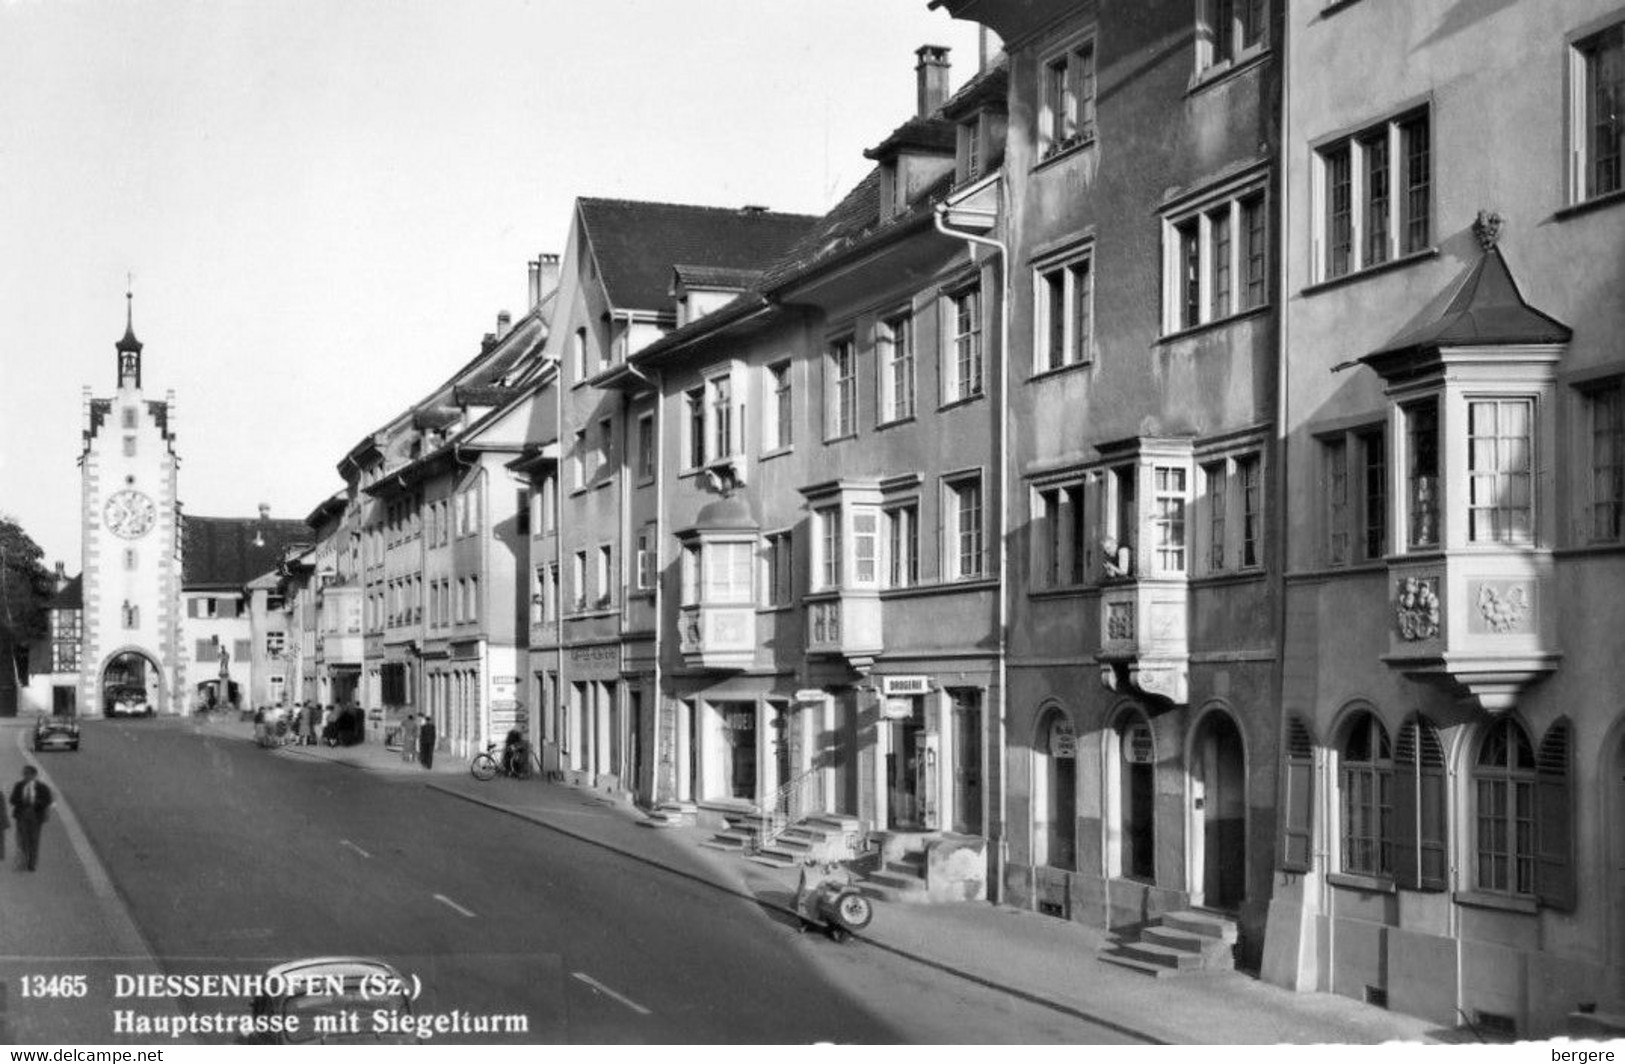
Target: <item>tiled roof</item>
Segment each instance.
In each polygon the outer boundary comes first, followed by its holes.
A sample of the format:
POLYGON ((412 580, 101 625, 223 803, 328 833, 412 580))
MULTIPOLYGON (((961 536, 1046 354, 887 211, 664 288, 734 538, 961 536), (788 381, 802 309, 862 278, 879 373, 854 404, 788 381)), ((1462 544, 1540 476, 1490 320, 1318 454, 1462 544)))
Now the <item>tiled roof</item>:
POLYGON ((766 271, 759 288, 766 291, 789 279, 817 261, 849 245, 870 231, 879 227, 880 171, 876 167, 861 181, 829 212, 789 248, 787 252, 766 271))
POLYGON ((222 587, 239 588, 255 577, 275 567, 287 546, 311 541, 311 530, 302 519, 221 518, 184 515, 182 519, 183 589, 198 587, 222 587), (255 546, 256 535, 261 535, 263 546, 255 546))
POLYGON ((461 416, 461 412, 454 408, 443 406, 423 406, 414 411, 412 424, 415 429, 438 430, 455 423, 461 416))
POLYGON ((48 609, 65 609, 69 610, 82 609, 83 601, 83 574, 75 576, 66 582, 63 587, 54 594, 47 604, 48 609))
POLYGON ((1359 360, 1370 363, 1381 372, 1407 355, 1447 347, 1476 346, 1492 347, 1565 343, 1572 337, 1572 329, 1525 302, 1498 247, 1491 246, 1464 276, 1440 316, 1407 330, 1379 350, 1359 360))
POLYGON ((940 113, 944 117, 957 121, 979 109, 987 108, 1001 112, 1006 111, 1008 94, 1008 68, 1007 57, 1001 55, 994 65, 979 73, 961 87, 942 107, 940 113))
POLYGON ((612 305, 619 309, 663 310, 670 302, 669 289, 673 265, 734 267, 744 269, 764 269, 817 221, 816 217, 767 211, 591 198, 578 200, 579 215, 612 305))
POLYGON ((878 145, 863 152, 866 158, 878 161, 894 155, 903 148, 915 148, 938 154, 952 154, 956 148, 957 128, 954 123, 942 118, 922 118, 916 117, 908 120, 898 127, 878 145))

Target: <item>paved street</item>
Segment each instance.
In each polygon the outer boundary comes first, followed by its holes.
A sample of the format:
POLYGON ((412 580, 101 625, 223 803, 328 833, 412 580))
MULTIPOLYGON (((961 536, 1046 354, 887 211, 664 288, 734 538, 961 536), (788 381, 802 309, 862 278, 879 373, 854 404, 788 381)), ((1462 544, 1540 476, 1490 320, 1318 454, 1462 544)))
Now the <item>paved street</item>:
MULTIPOLYGON (((80 753, 41 755, 45 770, 77 818, 146 946, 166 973, 254 972, 292 958, 338 953, 380 957, 425 982, 419 1013, 525 1014, 530 1030, 520 1041, 724 1041, 728 1042, 1123 1041, 1120 1033, 857 943, 845 947, 798 933, 783 917, 705 885, 430 788, 413 776, 388 776, 259 750, 236 735, 180 720, 88 722, 80 753)), ((31 1040, 82 1039, 87 1025, 101 1029, 110 1010, 107 981, 92 971, 92 992, 76 1012, 10 997, 10 1021, 31 1040)), ((39 884, 73 857, 61 824, 52 822, 39 884)), ((34 884, 10 867, 3 872, 8 910, 27 909, 34 884)), ((39 962, 39 971, 91 971, 84 961, 39 962)), ((95 962, 104 970, 137 971, 129 961, 95 962)), ((28 969, 13 956, 8 975, 28 969)))

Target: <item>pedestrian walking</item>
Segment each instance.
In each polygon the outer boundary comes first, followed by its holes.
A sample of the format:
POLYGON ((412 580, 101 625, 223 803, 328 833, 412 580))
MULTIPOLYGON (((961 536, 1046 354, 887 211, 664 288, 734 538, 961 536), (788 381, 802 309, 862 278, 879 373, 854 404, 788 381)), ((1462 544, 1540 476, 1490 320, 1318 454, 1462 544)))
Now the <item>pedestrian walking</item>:
POLYGON ((305 716, 306 733, 305 738, 305 745, 317 745, 321 713, 315 703, 306 703, 305 716))
POLYGON ((436 728, 432 718, 425 716, 418 730, 418 746, 420 762, 425 769, 432 769, 432 765, 436 738, 436 728))
POLYGON ((417 747, 419 726, 417 717, 409 713, 402 723, 400 729, 400 741, 402 761, 409 763, 418 757, 417 747))
POLYGON ((18 833, 20 859, 27 871, 36 871, 41 826, 45 823, 53 797, 51 790, 44 782, 37 779, 38 769, 33 765, 24 765, 22 778, 12 789, 9 802, 18 833))

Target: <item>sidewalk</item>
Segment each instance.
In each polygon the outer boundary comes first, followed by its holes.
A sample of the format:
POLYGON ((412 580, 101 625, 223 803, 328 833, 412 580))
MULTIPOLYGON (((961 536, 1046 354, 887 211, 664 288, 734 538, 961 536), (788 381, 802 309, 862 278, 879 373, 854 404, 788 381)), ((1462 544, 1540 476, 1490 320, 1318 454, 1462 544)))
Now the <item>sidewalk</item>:
MULTIPOLYGON (((53 789, 55 800, 42 833, 37 871, 29 873, 20 864, 15 829, 5 832, 6 855, 0 870, 0 1044, 78 1043, 83 1044, 144 1043, 189 1044, 190 1040, 114 1033, 112 985, 114 974, 153 974, 162 971, 89 843, 73 811, 74 794, 52 778, 55 760, 80 756, 71 752, 32 752, 32 715, 0 721, 0 781, 7 797, 25 762, 39 766, 41 779, 53 789), (83 996, 40 996, 37 977, 84 977, 83 996)), ((177 1016, 173 1001, 141 1001, 138 1011, 147 1016, 177 1016)))
MULTIPOLYGON (((1429 1022, 1327 994, 1289 992, 1237 973, 1210 973, 1158 980, 1129 972, 1095 959, 1109 939, 1102 930, 1024 911, 980 903, 917 905, 877 902, 874 922, 859 936, 870 944, 970 980, 1152 1040, 1186 1044, 1377 1043, 1396 1040, 1430 1041, 1448 1036, 1429 1022)), ((371 772, 415 776, 442 793, 501 811, 790 914, 797 870, 772 868, 699 845, 712 832, 690 827, 650 829, 639 810, 581 787, 501 778, 485 783, 474 780, 461 760, 441 756, 429 772, 374 743, 350 748, 285 747, 271 756, 316 758, 371 772)), ((251 742, 251 727, 222 722, 219 727, 238 729, 251 742)))

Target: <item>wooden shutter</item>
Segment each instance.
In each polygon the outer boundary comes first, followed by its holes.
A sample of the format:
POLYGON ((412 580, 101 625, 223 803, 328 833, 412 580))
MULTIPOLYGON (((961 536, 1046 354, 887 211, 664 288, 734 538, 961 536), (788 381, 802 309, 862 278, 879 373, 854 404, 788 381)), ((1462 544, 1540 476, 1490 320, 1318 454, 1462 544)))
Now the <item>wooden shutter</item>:
POLYGON ((1447 888, 1447 800, 1443 748, 1435 728, 1426 719, 1418 719, 1418 728, 1418 885, 1421 890, 1442 891, 1447 888))
POLYGON ((1313 850, 1314 773, 1313 742, 1308 729, 1296 715, 1288 717, 1283 764, 1280 819, 1280 866, 1284 871, 1307 872, 1311 870, 1313 850))
POLYGON ((1394 875, 1399 887, 1442 892, 1447 886, 1447 797, 1442 744, 1433 726, 1423 718, 1414 717, 1403 726, 1395 748, 1394 825, 1394 875))
POLYGON ((1536 894, 1542 904, 1562 910, 1572 910, 1575 903, 1575 875, 1572 844, 1573 802, 1570 770, 1570 726, 1565 718, 1553 724, 1540 746, 1537 758, 1536 802, 1536 894))
POLYGON ((1418 888, 1418 819, 1417 722, 1413 719, 1402 725, 1394 751, 1393 823, 1394 827, 1394 877, 1398 886, 1410 889, 1418 888))

